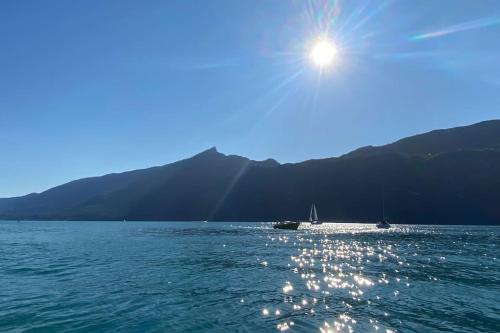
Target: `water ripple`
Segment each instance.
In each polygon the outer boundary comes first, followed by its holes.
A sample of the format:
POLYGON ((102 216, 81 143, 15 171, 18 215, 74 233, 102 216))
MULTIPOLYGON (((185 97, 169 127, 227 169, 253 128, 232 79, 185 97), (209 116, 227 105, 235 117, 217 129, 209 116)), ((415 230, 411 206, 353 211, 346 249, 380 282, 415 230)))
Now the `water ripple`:
POLYGON ((326 224, 319 226, 304 225, 296 232, 273 230, 271 223, 203 223, 19 222, 0 222, 0 331, 5 332, 252 332, 439 332, 444 330, 459 332, 495 332, 500 326, 500 266, 499 261, 500 227, 427 226, 396 226, 389 230, 379 230, 367 224, 326 224))

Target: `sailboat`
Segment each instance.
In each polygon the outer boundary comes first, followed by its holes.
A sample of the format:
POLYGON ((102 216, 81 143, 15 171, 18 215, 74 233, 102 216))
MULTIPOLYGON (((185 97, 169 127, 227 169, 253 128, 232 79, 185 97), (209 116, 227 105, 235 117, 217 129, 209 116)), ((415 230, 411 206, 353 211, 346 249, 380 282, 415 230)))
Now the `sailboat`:
POLYGON ((392 226, 389 223, 388 219, 385 215, 385 197, 383 198, 382 213, 382 220, 377 223, 376 226, 377 228, 382 229, 388 229, 392 226))
POLYGON ((315 225, 318 224, 322 224, 322 222, 318 220, 317 212, 315 204, 312 204, 311 208, 310 213, 309 219, 310 223, 315 225))

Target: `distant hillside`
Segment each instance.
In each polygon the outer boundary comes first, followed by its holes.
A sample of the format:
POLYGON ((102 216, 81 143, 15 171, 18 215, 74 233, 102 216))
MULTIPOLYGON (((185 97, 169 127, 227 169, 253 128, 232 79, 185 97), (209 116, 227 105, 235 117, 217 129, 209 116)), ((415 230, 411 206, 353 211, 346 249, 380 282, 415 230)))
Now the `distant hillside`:
POLYGON ((243 157, 222 154, 213 148, 187 159, 163 166, 79 180, 59 186, 39 194, 31 194, 23 197, 0 199, 0 219, 132 220, 202 220, 267 221, 277 219, 305 219, 312 202, 316 203, 321 218, 360 221, 374 221, 380 218, 382 197, 385 197, 387 213, 395 223, 451 224, 500 224, 500 121, 494 120, 467 126, 434 131, 414 136, 381 147, 365 147, 339 157, 281 165, 273 160, 253 161, 243 157))
POLYGON ((360 148, 342 157, 351 157, 381 154, 394 153, 409 155, 419 155, 423 156, 448 152, 467 150, 500 149, 500 120, 493 120, 491 121, 486 121, 469 126, 457 127, 456 128, 435 130, 430 132, 402 139, 390 144, 378 147, 369 146, 360 148))

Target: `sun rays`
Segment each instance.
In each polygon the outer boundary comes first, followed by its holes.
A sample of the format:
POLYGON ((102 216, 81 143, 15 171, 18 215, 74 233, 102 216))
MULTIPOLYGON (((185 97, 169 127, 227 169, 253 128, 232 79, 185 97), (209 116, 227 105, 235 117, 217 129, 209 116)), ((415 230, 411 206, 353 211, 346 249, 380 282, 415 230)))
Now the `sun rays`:
MULTIPOLYGON (((337 0, 325 0, 315 1, 309 0, 300 3, 299 7, 301 11, 294 20, 291 32, 287 36, 290 40, 288 45, 281 40, 269 46, 259 60, 269 69, 268 74, 257 83, 262 87, 261 94, 248 97, 248 102, 234 109, 232 115, 224 120, 228 123, 247 122, 246 126, 247 134, 253 134, 273 118, 285 119, 295 111, 301 120, 306 133, 313 124, 307 124, 307 119, 321 119, 322 110, 319 105, 323 94, 330 93, 340 86, 349 86, 349 81, 354 75, 359 77, 381 65, 381 62, 391 63, 398 66, 402 63, 429 68, 433 70, 447 68, 446 76, 452 71, 458 72, 464 68, 455 64, 477 63, 470 55, 476 50, 462 50, 417 42, 476 30, 500 26, 500 15, 476 18, 459 24, 449 24, 437 30, 429 29, 387 13, 401 4, 391 0, 350 2, 337 0), (302 102, 302 108, 295 107, 302 102), (393 22, 386 18, 394 18, 393 22)), ((221 199, 213 215, 222 207, 234 187, 246 170, 246 165, 236 175, 221 199)), ((478 59, 483 55, 476 52, 478 59)))

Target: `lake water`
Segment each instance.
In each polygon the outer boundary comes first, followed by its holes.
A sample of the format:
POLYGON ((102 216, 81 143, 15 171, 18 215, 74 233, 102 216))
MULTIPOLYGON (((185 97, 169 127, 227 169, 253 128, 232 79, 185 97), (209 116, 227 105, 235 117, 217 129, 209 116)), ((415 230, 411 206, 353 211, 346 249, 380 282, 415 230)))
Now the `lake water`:
POLYGON ((0 332, 335 332, 500 332, 500 227, 428 226, 396 226, 390 230, 377 230, 370 224, 331 224, 319 226, 303 226, 297 231, 276 231, 268 223, 60 222, 0 222, 0 332))

